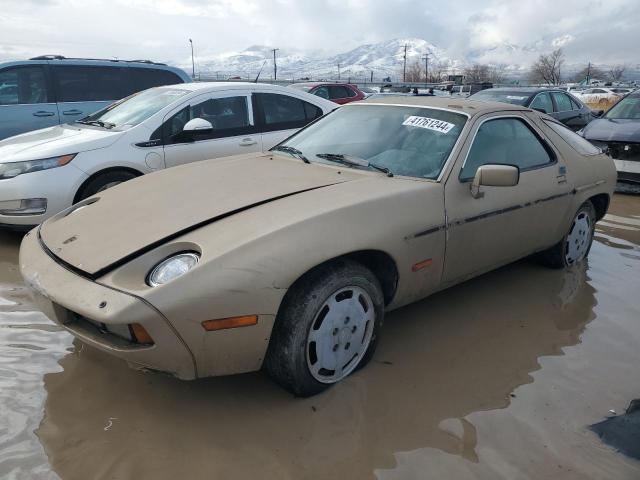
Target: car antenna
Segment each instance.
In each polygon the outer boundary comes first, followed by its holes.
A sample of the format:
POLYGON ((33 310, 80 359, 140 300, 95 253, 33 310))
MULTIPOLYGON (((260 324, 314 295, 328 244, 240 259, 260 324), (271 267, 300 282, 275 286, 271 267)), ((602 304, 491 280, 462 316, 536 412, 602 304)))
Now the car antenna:
POLYGON ((258 73, 254 81, 254 83, 258 83, 258 80, 261 73, 264 67, 267 62, 267 60, 265 60, 258 73))

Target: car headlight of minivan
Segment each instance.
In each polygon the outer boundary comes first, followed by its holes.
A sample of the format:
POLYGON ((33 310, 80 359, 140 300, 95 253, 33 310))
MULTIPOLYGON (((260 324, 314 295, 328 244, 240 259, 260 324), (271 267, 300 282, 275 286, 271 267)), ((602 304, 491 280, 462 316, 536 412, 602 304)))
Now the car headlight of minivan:
POLYGON ((13 178, 23 174, 45 170, 60 167, 68 164, 75 158, 77 154, 71 154, 43 159, 18 162, 0 163, 0 180, 5 179, 13 178))
POLYGON ((200 256, 197 252, 181 252, 166 259, 159 263, 152 269, 147 278, 147 285, 154 287, 168 283, 186 273, 198 263, 200 256))

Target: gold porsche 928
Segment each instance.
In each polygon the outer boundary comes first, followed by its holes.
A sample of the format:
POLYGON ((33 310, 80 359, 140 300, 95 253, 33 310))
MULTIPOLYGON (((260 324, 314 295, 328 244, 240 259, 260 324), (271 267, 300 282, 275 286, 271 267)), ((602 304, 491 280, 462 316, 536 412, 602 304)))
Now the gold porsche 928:
POLYGON ((268 152, 204 161, 146 175, 89 198, 45 222, 25 236, 20 253, 21 271, 44 313, 82 341, 142 367, 168 372, 184 380, 265 369, 274 380, 298 396, 312 395, 345 378, 373 356, 386 312, 533 253, 551 267, 564 268, 585 260, 592 242, 595 222, 605 216, 617 176, 613 162, 601 151, 551 118, 532 110, 512 105, 428 97, 379 98, 345 106, 325 116, 268 152))

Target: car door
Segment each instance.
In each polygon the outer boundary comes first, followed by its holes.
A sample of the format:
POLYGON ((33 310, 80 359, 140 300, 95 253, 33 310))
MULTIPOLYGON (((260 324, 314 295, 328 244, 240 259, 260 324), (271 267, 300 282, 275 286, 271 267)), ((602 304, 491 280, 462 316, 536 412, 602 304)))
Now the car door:
POLYGON ((214 92, 198 96, 181 105, 167 115, 162 127, 163 148, 166 168, 195 161, 261 151, 262 141, 255 127, 251 105, 251 97, 244 91, 235 90, 223 92, 214 92), (199 118, 209 121, 213 128, 207 131, 186 133, 182 130, 188 121, 199 118))
POLYGON ((256 92, 252 95, 254 102, 254 110, 257 128, 262 138, 263 150, 268 150, 290 136, 298 130, 317 118, 323 115, 323 111, 317 106, 293 96, 281 94, 256 92))
POLYGON ((9 67, 0 71, 0 140, 29 131, 59 124, 59 118, 57 106, 54 101, 48 80, 46 66, 30 66, 26 65, 9 67))
POLYGON ((568 180, 564 162, 533 121, 523 113, 483 115, 477 120, 445 185, 445 207, 447 215, 447 243, 443 282, 454 283, 551 246, 560 239, 563 220, 570 205, 571 184, 568 180), (510 164, 520 167, 519 183, 512 187, 481 187, 482 198, 474 198, 470 192, 470 185, 478 167, 487 164, 510 164))
POLYGON ((572 99, 567 94, 560 92, 551 92, 551 96, 554 104, 554 110, 552 116, 564 124, 572 130, 576 131, 583 127, 587 123, 582 112, 576 102, 572 102, 572 99))
POLYGON ((53 79, 60 115, 60 123, 68 123, 78 120, 107 106, 117 100, 123 98, 126 94, 124 87, 125 68, 106 66, 58 65, 52 65, 53 79))

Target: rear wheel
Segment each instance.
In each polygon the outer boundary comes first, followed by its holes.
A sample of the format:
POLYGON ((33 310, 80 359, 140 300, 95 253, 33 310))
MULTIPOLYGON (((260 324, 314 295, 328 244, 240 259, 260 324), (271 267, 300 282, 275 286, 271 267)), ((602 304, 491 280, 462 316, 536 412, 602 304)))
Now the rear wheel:
POLYGON ((279 384, 296 395, 306 397, 320 392, 345 378, 356 369, 365 365, 373 355, 384 314, 384 298, 378 279, 367 269, 356 262, 344 260, 317 268, 298 281, 287 294, 276 321, 265 363, 265 367, 270 376, 279 384))
POLYGON ((546 265, 553 268, 565 268, 579 263, 587 257, 591 247, 595 230, 596 214, 594 206, 590 201, 585 201, 578 210, 567 233, 560 242, 549 249, 540 254, 541 261, 546 265))
POLYGON ((106 190, 112 187, 137 177, 135 173, 128 171, 110 171, 97 175, 88 181, 81 189, 78 193, 76 198, 76 202, 83 200, 89 197, 106 190))

